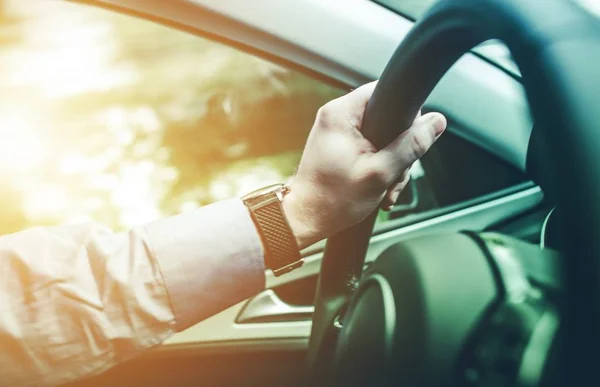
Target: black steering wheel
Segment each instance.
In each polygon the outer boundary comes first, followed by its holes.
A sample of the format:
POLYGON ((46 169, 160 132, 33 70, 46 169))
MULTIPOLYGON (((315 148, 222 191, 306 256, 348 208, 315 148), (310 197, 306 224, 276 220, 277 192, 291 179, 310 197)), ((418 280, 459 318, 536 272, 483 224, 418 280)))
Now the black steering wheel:
POLYGON ((366 137, 381 149, 407 127, 438 81, 457 60, 476 45, 490 39, 501 39, 509 48, 520 70, 535 124, 537 154, 529 156, 537 172, 545 175, 544 192, 551 192, 562 209, 561 229, 566 248, 558 261, 536 247, 500 235, 461 233, 422 237, 391 246, 363 273, 364 260, 375 216, 328 239, 316 295, 316 307, 309 347, 309 386, 480 386, 537 385, 554 382, 558 385, 599 384, 595 370, 600 339, 600 91, 600 22, 571 0, 441 0, 415 26, 391 58, 368 105, 362 128, 366 137))

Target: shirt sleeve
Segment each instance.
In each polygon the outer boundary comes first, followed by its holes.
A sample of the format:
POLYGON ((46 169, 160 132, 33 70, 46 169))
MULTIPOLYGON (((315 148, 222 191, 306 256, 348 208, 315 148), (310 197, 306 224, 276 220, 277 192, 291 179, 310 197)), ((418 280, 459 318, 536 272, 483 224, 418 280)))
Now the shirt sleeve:
POLYGON ((99 373, 163 341, 175 332, 186 328, 260 291, 264 286, 264 266, 260 239, 245 206, 238 200, 229 200, 133 229, 129 232, 116 234, 97 224, 32 229, 0 237, 0 373, 3 385, 34 386, 56 385, 99 373))

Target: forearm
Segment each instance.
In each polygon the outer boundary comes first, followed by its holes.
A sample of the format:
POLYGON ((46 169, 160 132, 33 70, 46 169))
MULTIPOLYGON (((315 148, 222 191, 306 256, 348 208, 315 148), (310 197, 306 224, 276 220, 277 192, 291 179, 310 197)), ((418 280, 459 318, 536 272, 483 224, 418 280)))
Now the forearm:
POLYGON ((194 212, 183 214, 155 222, 147 226, 154 253, 163 273, 170 296, 177 323, 177 330, 182 330, 262 290, 265 284, 265 266, 260 238, 246 208, 240 200, 233 199, 204 207, 194 212))
POLYGON ((172 334, 252 295, 264 286, 264 269, 259 239, 243 204, 238 201, 228 201, 189 213, 159 221, 126 233, 115 234, 97 225, 74 226, 32 229, 0 238, 0 294, 2 309, 0 316, 0 374, 7 385, 53 385, 96 374, 161 342, 172 334))

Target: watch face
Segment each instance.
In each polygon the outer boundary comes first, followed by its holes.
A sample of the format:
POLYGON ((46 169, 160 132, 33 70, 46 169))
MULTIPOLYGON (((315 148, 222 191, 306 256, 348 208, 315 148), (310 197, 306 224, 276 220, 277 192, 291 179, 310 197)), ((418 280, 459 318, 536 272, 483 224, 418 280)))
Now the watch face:
POLYGON ((253 199, 267 194, 273 192, 278 192, 284 190, 285 185, 283 184, 274 184, 264 187, 263 187, 248 194, 242 197, 243 198, 240 199, 244 201, 253 199))

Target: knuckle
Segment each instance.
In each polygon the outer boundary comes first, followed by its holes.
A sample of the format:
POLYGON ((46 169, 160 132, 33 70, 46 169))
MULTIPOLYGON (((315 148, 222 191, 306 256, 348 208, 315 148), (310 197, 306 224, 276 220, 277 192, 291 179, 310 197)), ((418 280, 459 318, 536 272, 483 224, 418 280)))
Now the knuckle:
POLYGON ((389 185, 390 176, 389 172, 382 168, 371 168, 366 172, 365 177, 370 187, 377 191, 381 191, 387 189, 389 185))
POLYGON ((332 109, 331 102, 329 102, 318 109, 316 117, 316 120, 317 124, 327 125, 331 123, 332 115, 332 109))
POLYGON ((410 139, 410 144, 413 158, 415 161, 420 158, 427 152, 428 148, 429 148, 425 139, 421 138, 421 136, 417 134, 414 134, 410 139))

